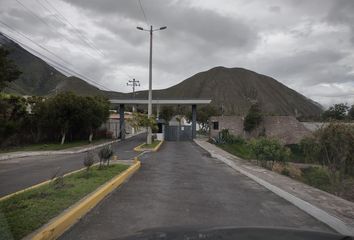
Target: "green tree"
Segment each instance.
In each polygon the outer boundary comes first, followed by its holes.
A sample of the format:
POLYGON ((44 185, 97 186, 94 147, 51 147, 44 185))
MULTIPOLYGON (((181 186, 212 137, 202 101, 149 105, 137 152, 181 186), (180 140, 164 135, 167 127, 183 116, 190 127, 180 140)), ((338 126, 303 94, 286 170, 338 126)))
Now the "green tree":
POLYGON ((171 106, 163 106, 161 109, 159 116, 160 119, 163 119, 167 122, 169 122, 176 113, 175 109, 171 106))
POLYGON ((349 119, 354 120, 354 106, 353 104, 348 112, 348 115, 349 119))
MULTIPOLYGON (((211 105, 207 105, 199 108, 197 108, 197 120, 196 118, 197 123, 201 126, 202 131, 208 131, 209 127, 209 118, 212 116, 218 116, 220 115, 216 107, 211 105)), ((192 113, 190 110, 187 114, 187 117, 189 121, 192 121, 192 113)))
POLYGON ((11 95, 0 93, 0 145, 15 144, 23 139, 20 138, 12 139, 17 142, 11 142, 9 138, 14 135, 20 133, 24 128, 26 121, 27 114, 26 107, 26 100, 22 97, 11 95))
POLYGON ((75 126, 75 123, 78 123, 78 116, 80 116, 80 111, 82 112, 80 105, 80 99, 81 98, 70 92, 65 92, 57 95, 46 100, 40 111, 41 117, 41 121, 46 130, 50 129, 52 131, 59 131, 61 138, 61 144, 64 144, 68 131, 75 126))
POLYGON ((157 123, 154 117, 148 118, 146 114, 138 113, 139 112, 134 112, 131 119, 128 120, 129 123, 131 127, 133 127, 137 132, 141 127, 146 128, 146 130, 150 127, 152 131, 153 132, 157 130, 157 123))
POLYGON ((80 110, 76 120, 78 122, 74 125, 81 126, 86 131, 88 131, 89 135, 89 142, 91 143, 92 141, 94 130, 98 129, 107 119, 109 116, 109 109, 110 105, 108 100, 106 98, 98 96, 93 97, 81 97, 79 100, 80 110))
POLYGON ((335 104, 322 113, 322 116, 323 120, 345 120, 347 117, 347 115, 349 108, 348 104, 340 103, 339 104, 335 104))
POLYGON ((21 73, 18 69, 17 65, 15 65, 13 61, 8 59, 9 51, 8 51, 2 47, 0 47, 0 91, 1 91, 8 85, 6 84, 15 80, 19 77, 21 73))
POLYGON ((245 118, 244 123, 244 130, 248 132, 252 131, 254 129, 261 123, 262 119, 262 113, 260 107, 257 103, 253 104, 252 104, 245 118))

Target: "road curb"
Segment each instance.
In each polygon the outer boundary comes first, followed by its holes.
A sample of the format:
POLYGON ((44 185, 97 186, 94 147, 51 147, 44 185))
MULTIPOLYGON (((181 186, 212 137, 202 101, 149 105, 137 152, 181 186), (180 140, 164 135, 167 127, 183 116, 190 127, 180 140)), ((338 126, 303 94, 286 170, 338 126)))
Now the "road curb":
MULTIPOLYGON (((121 141, 122 140, 119 139, 115 140, 99 144, 90 146, 85 148, 73 151, 68 150, 46 151, 42 151, 22 152, 12 152, 0 154, 0 161, 5 160, 7 160, 15 158, 20 158, 32 156, 41 156, 60 155, 64 155, 81 153, 86 152, 92 150, 121 141)), ((126 137, 126 139, 136 136, 142 133, 143 132, 139 132, 139 133, 126 137)))
POLYGON ((137 152, 145 152, 143 151, 157 152, 161 146, 163 144, 164 140, 160 140, 162 141, 154 148, 152 149, 144 148, 140 148, 144 145, 146 144, 144 143, 134 148, 133 150, 137 152))
POLYGON ((205 150, 210 153, 211 156, 223 162, 235 170, 248 177, 277 195, 291 203, 318 220, 324 223, 343 235, 347 235, 354 236, 354 228, 346 224, 346 223, 334 216, 308 202, 307 202, 280 188, 252 174, 248 172, 231 160, 218 154, 216 154, 211 150, 208 149, 198 142, 199 141, 193 140, 196 144, 205 150))
POLYGON ((119 186, 123 183, 137 171, 141 167, 141 162, 136 159, 135 163, 126 170, 106 183, 100 187, 95 191, 82 199, 59 215, 51 220, 45 225, 23 239, 27 240, 39 240, 56 239, 60 236, 93 208, 110 193, 119 186))

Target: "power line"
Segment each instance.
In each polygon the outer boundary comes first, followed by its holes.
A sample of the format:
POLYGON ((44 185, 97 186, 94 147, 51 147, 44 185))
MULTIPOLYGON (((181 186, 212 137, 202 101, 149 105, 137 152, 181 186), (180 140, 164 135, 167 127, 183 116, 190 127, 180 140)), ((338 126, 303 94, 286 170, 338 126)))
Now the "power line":
MULTIPOLYGON (((63 72, 69 75, 77 75, 84 79, 84 80, 93 84, 94 85, 99 86, 109 91, 115 91, 111 89, 110 89, 103 85, 96 82, 97 81, 92 80, 86 76, 75 71, 69 68, 46 56, 36 50, 24 43, 15 39, 4 33, 3 32, 4 35, 16 43, 25 47, 38 55, 42 58, 46 59, 48 61, 52 63, 48 65, 54 65, 53 67, 57 68, 63 72)), ((54 56, 56 56, 55 53, 54 56)))
POLYGON ((24 34, 18 31, 7 24, 3 22, 0 19, 0 23, 2 24, 9 29, 10 29, 10 31, 14 32, 20 35, 28 40, 42 49, 48 52, 53 55, 59 59, 63 62, 69 64, 71 63, 68 62, 64 59, 58 56, 53 52, 44 47, 37 43, 35 41, 28 37, 24 34))
POLYGON ((139 6, 144 18, 147 25, 149 25, 145 12, 141 2, 141 0, 138 0, 138 2, 139 6))
MULTIPOLYGON (((93 45, 92 41, 87 38, 81 33, 79 29, 74 26, 63 14, 61 14, 59 10, 52 5, 49 1, 45 0, 46 3, 56 11, 58 15, 64 19, 76 32, 77 34, 81 36, 81 40, 87 44, 87 45, 95 50, 103 56, 104 56, 104 53, 94 45, 93 45)), ((40 1, 38 0, 37 0, 38 2, 40 1)))
MULTIPOLYGON (((40 16, 33 11, 27 7, 22 3, 18 0, 16 0, 17 3, 29 13, 30 13, 30 15, 34 17, 49 27, 51 31, 55 33, 59 33, 66 41, 71 42, 69 39, 67 39, 65 35, 57 31, 53 31, 52 28, 53 27, 49 25, 48 22, 44 21, 40 16)), ((86 54, 92 58, 94 57, 88 53, 84 48, 83 50, 86 54)), ((65 26, 65 23, 64 24, 65 26)))

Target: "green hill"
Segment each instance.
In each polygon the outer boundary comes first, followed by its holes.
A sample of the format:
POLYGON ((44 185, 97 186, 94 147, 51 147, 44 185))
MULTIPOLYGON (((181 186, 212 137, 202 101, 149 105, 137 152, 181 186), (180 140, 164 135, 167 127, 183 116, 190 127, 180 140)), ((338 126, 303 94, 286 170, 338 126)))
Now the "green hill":
POLYGON ((70 90, 80 95, 93 95, 102 94, 101 90, 76 77, 67 77, 44 61, 30 53, 19 45, 10 40, 0 33, 0 45, 10 51, 9 58, 13 60, 18 66, 22 73, 17 80, 9 84, 5 91, 10 93, 22 95, 40 95, 40 96, 53 94, 55 92, 66 91, 70 90))

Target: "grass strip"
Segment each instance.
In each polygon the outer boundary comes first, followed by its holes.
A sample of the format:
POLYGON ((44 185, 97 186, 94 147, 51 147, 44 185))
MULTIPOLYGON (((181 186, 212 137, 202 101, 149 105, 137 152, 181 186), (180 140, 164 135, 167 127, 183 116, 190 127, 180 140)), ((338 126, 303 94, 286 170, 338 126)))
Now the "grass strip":
POLYGON ((156 147, 161 141, 160 140, 156 140, 154 141, 150 144, 145 144, 140 147, 146 149, 152 148, 150 149, 152 149, 156 147))
POLYGON ((98 166, 92 167, 89 173, 83 171, 67 176, 59 183, 54 181, 48 184, 13 196, 0 202, 0 239, 20 239, 37 229, 78 201, 118 174, 125 170, 130 166, 119 164, 115 164, 98 170, 98 166))

